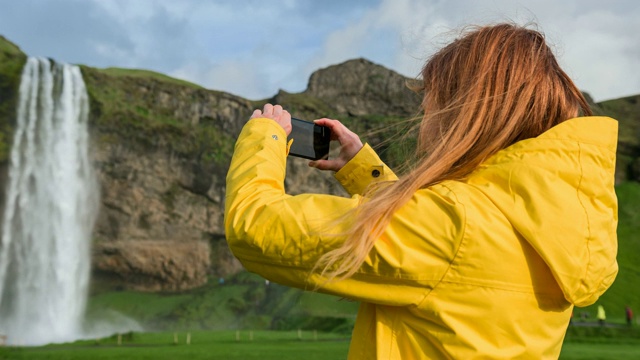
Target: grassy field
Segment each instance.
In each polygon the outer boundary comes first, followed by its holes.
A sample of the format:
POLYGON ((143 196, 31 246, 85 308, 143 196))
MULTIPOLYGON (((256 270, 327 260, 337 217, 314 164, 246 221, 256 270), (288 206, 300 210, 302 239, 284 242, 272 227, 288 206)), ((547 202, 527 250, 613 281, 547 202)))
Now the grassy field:
POLYGON ((80 341, 70 344, 51 345, 40 347, 0 348, 0 359, 18 360, 22 359, 81 360, 90 359, 94 360, 119 359, 187 359, 191 360, 206 359, 229 359, 292 360, 297 359, 314 360, 345 359, 348 350, 349 339, 337 334, 305 331, 257 331, 253 332, 245 331, 201 331, 190 333, 190 344, 187 344, 187 333, 183 332, 178 333, 166 332, 159 333, 127 334, 121 337, 120 346, 116 336, 98 341, 92 340, 80 341), (175 334, 178 342, 174 343, 175 334))
MULTIPOLYGON (((76 360, 93 359, 97 360, 118 359, 187 359, 191 360, 206 359, 235 359, 286 360, 292 359, 319 360, 346 359, 350 339, 341 334, 306 331, 197 331, 189 332, 129 333, 121 336, 119 341, 117 336, 96 340, 84 340, 69 344, 60 344, 37 347, 0 347, 0 359, 20 360, 25 359, 76 360)), ((559 359, 572 360, 636 359, 640 358, 640 340, 636 339, 597 337, 592 337, 566 341, 559 359)))
POLYGON ((631 344, 627 343, 617 343, 597 342, 595 343, 565 343, 560 356, 559 359, 564 360, 615 360, 640 359, 640 343, 631 344))
POLYGON ((305 292, 276 284, 265 285, 264 279, 254 274, 243 272, 229 279, 222 285, 215 281, 211 281, 201 288, 178 294, 142 293, 131 291, 111 291, 99 292, 90 297, 87 319, 91 320, 105 318, 102 313, 106 308, 136 321, 146 330, 160 331, 191 330, 228 330, 243 329, 266 330, 294 330, 300 328, 304 330, 314 330, 349 334, 358 308, 358 303, 340 299, 336 297, 317 293, 305 292))

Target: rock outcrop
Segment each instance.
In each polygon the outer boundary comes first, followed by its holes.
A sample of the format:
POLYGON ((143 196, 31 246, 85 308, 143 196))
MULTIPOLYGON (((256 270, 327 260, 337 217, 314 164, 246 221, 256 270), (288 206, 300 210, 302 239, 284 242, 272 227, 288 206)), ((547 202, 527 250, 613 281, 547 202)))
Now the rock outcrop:
POLYGON ((333 107, 337 113, 359 116, 364 116, 374 114, 382 114, 388 116, 410 116, 418 111, 419 97, 408 88, 411 80, 393 71, 364 59, 356 59, 315 71, 311 76, 305 93, 321 100, 333 107))
POLYGON ((202 241, 189 241, 177 242, 172 239, 161 241, 146 240, 140 241, 127 239, 118 241, 107 241, 96 244, 93 249, 94 262, 93 264, 95 275, 102 280, 109 281, 115 288, 125 288, 143 291, 178 291, 206 284, 210 260, 209 243, 202 241))

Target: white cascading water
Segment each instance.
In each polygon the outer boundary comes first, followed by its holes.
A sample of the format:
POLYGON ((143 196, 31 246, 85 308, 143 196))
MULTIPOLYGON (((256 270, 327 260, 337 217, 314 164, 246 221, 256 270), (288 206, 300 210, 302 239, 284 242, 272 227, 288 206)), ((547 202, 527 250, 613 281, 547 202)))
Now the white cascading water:
POLYGON ((85 310, 90 272, 90 251, 91 237, 99 200, 97 179, 89 158, 88 111, 88 98, 80 70, 77 66, 53 63, 46 59, 29 58, 23 70, 20 88, 17 118, 11 155, 0 246, 0 334, 7 336, 7 343, 18 345, 37 345, 75 340, 82 337, 82 321, 85 310))

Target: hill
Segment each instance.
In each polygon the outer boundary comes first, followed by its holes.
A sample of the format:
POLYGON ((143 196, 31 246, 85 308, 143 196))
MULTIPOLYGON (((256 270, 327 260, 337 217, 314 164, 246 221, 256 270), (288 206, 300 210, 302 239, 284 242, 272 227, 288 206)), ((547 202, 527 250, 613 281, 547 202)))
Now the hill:
MULTIPOLYGON (((295 312, 299 300, 278 304, 277 298, 303 299, 301 293, 291 289, 260 293, 255 290, 262 280, 237 280, 243 275, 241 267, 227 249, 222 225, 225 174, 235 139, 252 110, 268 101, 280 103, 300 118, 312 119, 326 116, 340 119, 379 150, 383 159, 391 165, 399 165, 410 149, 401 147, 396 139, 406 133, 420 101, 405 85, 407 78, 365 59, 355 59, 316 71, 310 78, 307 89, 300 93, 277 92, 272 98, 254 101, 222 92, 205 89, 197 85, 145 70, 81 67, 90 97, 90 125, 95 161, 103 189, 100 215, 94 235, 93 274, 94 304, 111 304, 118 309, 128 302, 149 304, 149 309, 123 311, 141 316, 151 324, 165 324, 172 319, 213 318, 202 314, 217 311, 203 299, 217 299, 235 314, 233 320, 215 320, 222 324, 239 319, 248 323, 273 323, 260 316, 288 310, 295 312), (218 278, 232 280, 225 288, 217 285, 218 278), (260 306, 249 306, 252 299, 260 306), (243 281, 254 284, 244 288, 243 281)), ((601 301, 615 313, 627 303, 640 311, 640 298, 633 289, 639 286, 640 276, 632 255, 638 253, 638 229, 640 165, 640 112, 639 95, 592 104, 596 112, 616 118, 621 123, 616 174, 620 204, 620 276, 601 301)), ((0 36, 0 186, 5 187, 8 150, 11 143, 20 73, 27 56, 15 45, 0 36)), ((342 189, 329 174, 319 174, 306 166, 306 161, 295 159, 288 162, 286 186, 289 193, 314 192, 342 194, 342 189)))

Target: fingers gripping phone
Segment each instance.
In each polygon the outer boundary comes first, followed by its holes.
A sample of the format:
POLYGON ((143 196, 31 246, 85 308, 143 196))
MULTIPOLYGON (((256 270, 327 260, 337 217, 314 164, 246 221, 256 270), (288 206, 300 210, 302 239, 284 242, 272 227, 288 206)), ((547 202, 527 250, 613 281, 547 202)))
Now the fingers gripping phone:
POLYGON ((290 148, 289 155, 303 158, 313 160, 328 158, 330 143, 331 132, 328 127, 316 125, 315 123, 295 118, 291 118, 292 130, 288 137, 287 141, 294 140, 290 148))

